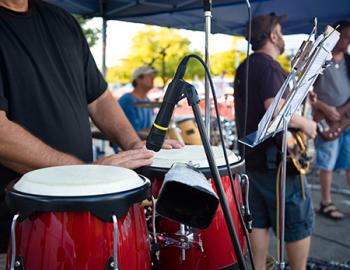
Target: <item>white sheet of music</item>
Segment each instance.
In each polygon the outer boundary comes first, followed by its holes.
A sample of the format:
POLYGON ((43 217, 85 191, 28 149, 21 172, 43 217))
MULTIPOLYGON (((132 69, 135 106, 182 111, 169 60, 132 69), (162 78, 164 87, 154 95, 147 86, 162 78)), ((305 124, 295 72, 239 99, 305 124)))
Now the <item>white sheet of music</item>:
POLYGON ((251 134, 239 141, 249 146, 253 147, 281 130, 283 126, 283 117, 288 122, 293 115, 304 100, 319 74, 323 71, 325 62, 331 56, 331 52, 339 38, 339 32, 328 26, 324 34, 321 34, 315 41, 308 57, 300 72, 294 71, 290 73, 274 99, 274 100, 258 124, 258 130, 254 133, 251 134), (296 79, 296 83, 288 95, 282 107, 278 113, 276 113, 276 109, 280 100, 287 88, 287 85, 292 81, 295 76, 299 76, 296 79))

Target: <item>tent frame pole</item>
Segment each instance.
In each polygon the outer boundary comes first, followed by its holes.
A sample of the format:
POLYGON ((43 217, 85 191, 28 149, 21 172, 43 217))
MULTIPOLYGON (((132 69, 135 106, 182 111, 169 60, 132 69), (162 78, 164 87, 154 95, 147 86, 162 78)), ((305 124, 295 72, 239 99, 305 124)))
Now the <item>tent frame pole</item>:
MULTIPOLYGON (((210 71, 210 65, 209 46, 209 39, 211 32, 212 9, 212 1, 210 0, 204 0, 203 2, 204 6, 205 28, 205 62, 209 69, 210 71)), ((207 73, 205 76, 205 129, 208 136, 210 139, 210 127, 211 107, 210 100, 209 81, 207 73)))
POLYGON ((103 16, 102 19, 102 54, 102 73, 104 78, 106 78, 106 55, 107 37, 107 21, 103 16))

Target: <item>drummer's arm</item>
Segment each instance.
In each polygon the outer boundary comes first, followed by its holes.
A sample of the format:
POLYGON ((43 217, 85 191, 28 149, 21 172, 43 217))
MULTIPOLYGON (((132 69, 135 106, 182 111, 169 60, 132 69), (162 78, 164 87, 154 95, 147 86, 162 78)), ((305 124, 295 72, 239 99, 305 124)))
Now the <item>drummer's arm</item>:
POLYGON ((137 133, 140 139, 142 140, 146 140, 150 132, 151 128, 146 128, 142 129, 137 133))
POLYGON ((45 167, 56 166, 70 164, 82 164, 82 161, 75 157, 56 150, 42 142, 42 141, 17 124, 8 119, 4 111, 0 111, 0 163, 11 169, 20 173, 25 173, 34 169, 45 167))
POLYGON ((95 124, 101 131, 104 135, 108 137, 111 141, 116 143, 124 149, 132 149, 141 148, 144 144, 140 139, 132 126, 126 117, 124 113, 119 104, 115 101, 113 97, 109 91, 105 91, 103 94, 94 101, 88 105, 90 116, 95 124))

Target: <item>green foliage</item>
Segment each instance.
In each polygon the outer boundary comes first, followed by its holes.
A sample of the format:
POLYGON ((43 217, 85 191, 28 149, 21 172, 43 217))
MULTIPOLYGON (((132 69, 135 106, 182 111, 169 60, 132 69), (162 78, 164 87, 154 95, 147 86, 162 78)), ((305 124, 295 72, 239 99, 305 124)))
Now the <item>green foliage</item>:
MULTIPOLYGON (((179 34, 177 30, 173 29, 147 26, 147 27, 136 34, 132 40, 132 44, 129 55, 118 65, 108 69, 107 76, 107 82, 125 82, 129 81, 132 73, 134 69, 142 65, 152 65, 158 72, 158 74, 163 80, 164 85, 174 74, 178 65, 184 56, 193 53, 201 56, 201 53, 197 51, 191 51, 189 47, 190 45, 190 41, 179 34)), ((190 79, 196 74, 202 77, 204 73, 199 63, 192 60, 188 67, 186 74, 190 79)))
POLYGON ((229 77, 231 77, 235 75, 235 71, 238 66, 245 58, 245 53, 240 52, 236 50, 237 48, 237 42, 243 37, 232 37, 232 47, 233 48, 228 51, 220 52, 212 55, 210 65, 212 74, 214 75, 218 75, 225 71, 229 77))
POLYGON ((86 23, 90 20, 84 18, 81 16, 75 15, 76 20, 77 20, 80 25, 87 40, 90 47, 90 48, 94 46, 97 42, 99 38, 100 30, 86 27, 86 23))
MULTIPOLYGON (((130 82, 131 75, 134 69, 142 65, 151 65, 158 70, 158 80, 163 84, 173 77, 177 67, 183 57, 191 53, 197 54, 202 57, 202 54, 198 51, 191 51, 189 48, 190 44, 190 40, 181 36, 176 29, 163 28, 147 26, 145 29, 137 33, 132 40, 132 44, 129 55, 125 59, 121 60, 120 64, 108 69, 107 74, 107 81, 112 83, 115 82, 130 82), (165 71, 163 75, 162 71, 163 61, 164 56, 165 71), (162 82, 159 78, 165 79, 162 82)), ((221 52, 211 55, 210 62, 211 71, 213 75, 218 75, 225 71, 228 77, 234 77, 236 69, 239 65, 246 57, 246 52, 237 51, 237 42, 243 37, 232 37, 232 47, 229 51, 221 52)), ((195 60, 191 60, 188 66, 186 74, 186 79, 192 79, 196 75, 202 79, 204 75, 204 71, 200 64, 195 60)), ((287 73, 290 69, 290 57, 283 55, 277 58, 277 60, 287 73)))
POLYGON ((281 55, 276 59, 280 64, 284 70, 288 73, 290 72, 290 64, 291 60, 290 56, 288 56, 284 54, 282 55, 281 55))

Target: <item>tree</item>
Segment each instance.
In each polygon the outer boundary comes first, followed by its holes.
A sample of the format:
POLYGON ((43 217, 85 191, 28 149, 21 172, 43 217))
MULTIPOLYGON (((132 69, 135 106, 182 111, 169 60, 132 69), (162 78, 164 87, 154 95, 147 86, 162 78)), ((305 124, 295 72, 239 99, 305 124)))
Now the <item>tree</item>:
MULTIPOLYGON (((211 72, 215 75, 219 75, 222 71, 226 71, 228 75, 235 75, 236 69, 241 62, 243 62, 246 57, 246 52, 240 52, 236 50, 237 46, 237 42, 244 37, 233 37, 232 42, 232 49, 228 51, 217 53, 212 55, 211 60, 211 72)), ((290 56, 283 54, 278 57, 275 61, 279 62, 283 69, 288 73, 290 72, 290 56)))
POLYGON ((89 20, 84 18, 81 16, 76 15, 75 17, 80 25, 87 40, 90 47, 90 48, 94 46, 97 42, 99 38, 100 31, 99 29, 89 28, 86 25, 86 24, 89 20))
POLYGON ((291 69, 290 64, 291 66, 291 57, 285 54, 281 55, 275 60, 278 62, 279 62, 283 69, 288 73, 289 73, 291 69))
POLYGON ((228 51, 220 52, 212 55, 210 65, 212 74, 214 75, 218 75, 222 73, 224 70, 230 76, 234 76, 235 74, 236 67, 243 61, 246 55, 245 53, 238 51, 237 50, 237 43, 240 39, 244 39, 241 37, 232 36, 232 47, 233 48, 228 51))
MULTIPOLYGON (((191 42, 188 39, 183 37, 174 29, 146 26, 145 29, 139 32, 133 37, 130 52, 127 58, 122 60, 120 64, 112 68, 109 68, 107 74, 107 79, 109 82, 122 81, 130 81, 132 71, 139 66, 144 65, 151 65, 158 71, 158 75, 162 77, 163 81, 163 85, 165 85, 169 79, 173 77, 177 67, 183 57, 191 53, 194 53, 201 56, 201 54, 197 51, 191 51, 189 47, 191 42)), ((202 77, 204 73, 199 63, 194 61, 191 61, 187 69, 186 76, 192 78, 196 74, 202 77)))

